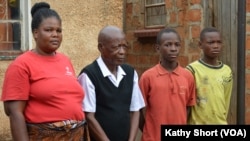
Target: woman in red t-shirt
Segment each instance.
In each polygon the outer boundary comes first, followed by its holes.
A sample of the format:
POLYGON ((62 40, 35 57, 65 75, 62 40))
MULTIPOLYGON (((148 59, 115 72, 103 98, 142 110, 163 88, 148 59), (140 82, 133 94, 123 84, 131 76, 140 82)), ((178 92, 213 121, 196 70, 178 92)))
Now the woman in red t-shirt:
POLYGON ((44 2, 40 2, 35 4, 31 9, 31 13, 33 18, 31 23, 33 36, 36 44, 35 48, 22 54, 11 63, 6 72, 3 86, 2 99, 4 102, 5 113, 9 116, 11 129, 13 140, 18 141, 31 141, 44 140, 48 141, 65 140, 73 140, 77 141, 82 140, 88 140, 88 136, 87 127, 85 121, 85 116, 81 106, 84 97, 84 93, 82 88, 78 82, 71 62, 68 57, 56 51, 60 46, 62 39, 62 34, 61 19, 57 12, 51 9, 50 10, 50 5, 44 2))

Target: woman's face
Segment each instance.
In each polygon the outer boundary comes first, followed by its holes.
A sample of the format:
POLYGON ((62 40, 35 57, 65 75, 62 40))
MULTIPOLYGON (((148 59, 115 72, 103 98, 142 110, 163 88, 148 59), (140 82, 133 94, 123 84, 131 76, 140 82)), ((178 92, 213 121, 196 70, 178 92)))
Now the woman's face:
POLYGON ((33 31, 33 35, 36 43, 36 48, 39 52, 40 53, 45 55, 54 53, 60 46, 62 39, 62 34, 61 21, 55 17, 48 17, 50 18, 45 18, 41 23, 38 28, 33 31))

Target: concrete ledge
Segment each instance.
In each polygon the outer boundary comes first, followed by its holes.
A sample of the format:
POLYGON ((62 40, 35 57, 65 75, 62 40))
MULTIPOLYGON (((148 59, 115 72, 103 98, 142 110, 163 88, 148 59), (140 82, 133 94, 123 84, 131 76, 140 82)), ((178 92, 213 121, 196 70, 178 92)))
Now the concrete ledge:
POLYGON ((156 37, 158 33, 161 29, 143 29, 141 30, 135 30, 134 33, 135 37, 141 38, 146 37, 156 37))

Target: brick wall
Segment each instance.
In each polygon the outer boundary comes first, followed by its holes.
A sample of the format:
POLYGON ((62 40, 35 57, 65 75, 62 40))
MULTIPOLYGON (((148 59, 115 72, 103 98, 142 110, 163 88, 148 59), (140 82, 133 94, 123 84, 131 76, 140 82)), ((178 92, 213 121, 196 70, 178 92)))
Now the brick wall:
MULTIPOLYGON (((201 53, 197 45, 199 38, 199 34, 204 25, 203 12, 201 0, 165 0, 166 4, 167 14, 167 18, 166 27, 171 27, 176 29, 179 33, 182 39, 182 47, 181 52, 179 57, 179 61, 182 66, 185 66, 189 63, 199 58, 201 53)), ((133 0, 135 1, 128 0, 126 7, 126 17, 125 22, 126 26, 125 30, 127 34, 127 37, 130 42, 131 46, 128 57, 128 63, 132 64, 138 71, 139 75, 143 72, 150 67, 154 65, 158 62, 158 55, 154 48, 154 41, 156 40, 154 36, 146 37, 137 37, 134 32, 142 31, 148 34, 144 28, 144 13, 140 0, 133 0)), ((247 1, 246 10, 247 8, 247 13, 246 21, 247 19, 246 34, 246 124, 250 124, 250 0, 245 0, 247 1)))
MULTIPOLYGON (((176 29, 179 33, 182 38, 182 47, 179 59, 179 61, 182 66, 186 66, 190 62, 197 59, 200 54, 200 50, 197 46, 199 33, 202 27, 202 14, 201 9, 200 0, 192 0, 188 1, 180 0, 166 0, 166 6, 168 10, 167 21, 167 27, 171 27, 176 29)), ((139 1, 128 1, 126 8, 126 19, 125 23, 127 25, 125 30, 127 34, 128 41, 130 41, 131 49, 129 52, 128 59, 127 61, 135 67, 140 75, 143 72, 150 67, 154 65, 158 62, 158 55, 155 50, 154 47, 155 36, 151 37, 141 37, 137 38, 134 32, 138 30, 144 30, 144 14, 142 6, 139 1)))

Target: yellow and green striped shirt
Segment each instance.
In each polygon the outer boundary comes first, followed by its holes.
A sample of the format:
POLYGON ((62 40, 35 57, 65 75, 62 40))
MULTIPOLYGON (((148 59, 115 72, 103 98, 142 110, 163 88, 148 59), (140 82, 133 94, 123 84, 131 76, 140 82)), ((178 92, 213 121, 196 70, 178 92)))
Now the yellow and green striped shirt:
POLYGON ((232 71, 230 67, 220 61, 220 65, 216 66, 212 66, 207 64, 200 60, 197 60, 187 66, 187 69, 191 71, 195 78, 196 84, 197 104, 191 108, 191 113, 190 117, 188 121, 189 124, 227 124, 227 117, 229 109, 230 102, 233 83, 232 71))

